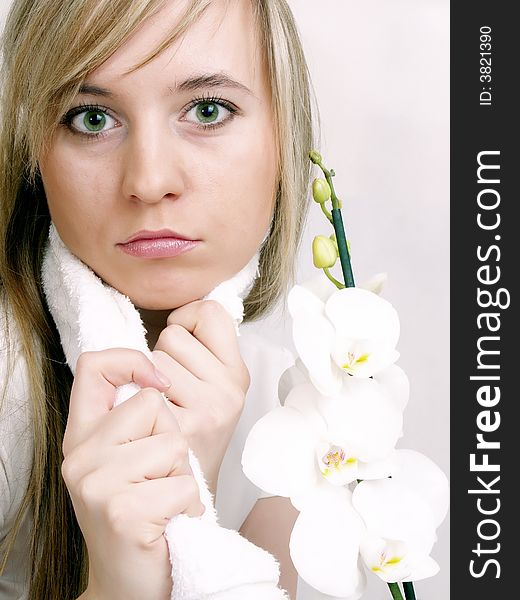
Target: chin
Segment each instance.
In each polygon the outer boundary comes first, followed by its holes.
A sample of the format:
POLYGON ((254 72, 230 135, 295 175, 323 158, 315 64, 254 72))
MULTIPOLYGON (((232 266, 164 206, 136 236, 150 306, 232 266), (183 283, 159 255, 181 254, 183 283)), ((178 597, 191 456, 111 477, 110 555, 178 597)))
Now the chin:
POLYGON ((205 293, 199 296, 183 294, 178 295, 169 293, 155 294, 154 295, 138 293, 139 294, 127 294, 130 299, 135 306, 140 309, 160 311, 165 310, 173 310, 179 307, 201 298, 206 295, 205 293))

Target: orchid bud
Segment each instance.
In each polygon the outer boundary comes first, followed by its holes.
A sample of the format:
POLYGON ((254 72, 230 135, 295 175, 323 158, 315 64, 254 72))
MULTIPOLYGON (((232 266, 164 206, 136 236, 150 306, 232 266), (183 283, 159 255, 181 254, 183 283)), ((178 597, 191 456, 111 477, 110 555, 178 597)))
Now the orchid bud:
POLYGON ((333 267, 338 257, 337 247, 332 240, 325 236, 320 235, 315 237, 312 244, 313 262, 315 267, 322 269, 333 267))
POLYGON ((322 161, 322 157, 320 153, 312 149, 309 153, 309 157, 312 163, 316 164, 320 164, 322 161))
POLYGON ((331 195, 331 191, 330 187, 328 183, 325 179, 321 178, 317 178, 313 180, 312 188, 313 198, 317 203, 322 204, 329 200, 331 195))

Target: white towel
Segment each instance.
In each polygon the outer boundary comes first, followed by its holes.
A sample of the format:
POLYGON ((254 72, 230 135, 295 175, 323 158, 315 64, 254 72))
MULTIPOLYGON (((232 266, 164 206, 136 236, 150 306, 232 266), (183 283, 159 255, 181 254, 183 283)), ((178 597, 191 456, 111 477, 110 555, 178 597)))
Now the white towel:
MULTIPOLYGON (((213 500, 195 455, 190 451, 190 464, 200 489, 200 497, 206 509, 201 517, 176 516, 168 523, 165 532, 169 547, 173 582, 172 600, 277 600, 287 599, 286 593, 278 587, 279 565, 271 554, 249 542, 236 531, 226 529, 218 525, 213 500)), ((69 251, 60 238, 52 223, 42 266, 42 282, 48 306, 57 327, 68 365, 74 374, 79 355, 83 352, 119 347, 139 350, 151 357, 146 338, 146 332, 139 314, 130 299, 106 284, 86 265, 69 251)), ((219 301, 228 311, 234 320, 238 335, 238 326, 243 317, 243 300, 251 288, 257 275, 259 252, 239 273, 229 280, 222 283, 205 297, 219 301)), ((117 388, 115 404, 125 401, 140 389, 134 382, 117 388)))

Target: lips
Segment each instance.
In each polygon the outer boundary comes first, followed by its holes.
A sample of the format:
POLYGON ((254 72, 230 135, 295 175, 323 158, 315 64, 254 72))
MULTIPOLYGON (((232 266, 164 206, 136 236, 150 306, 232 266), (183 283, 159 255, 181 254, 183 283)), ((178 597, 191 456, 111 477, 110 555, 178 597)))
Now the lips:
POLYGON ((178 255, 186 252, 194 248, 199 244, 200 240, 191 239, 169 229, 164 229, 155 231, 142 230, 134 234, 124 242, 118 245, 122 251, 134 257, 141 258, 155 259, 162 258, 172 258, 178 255))
POLYGON ((141 230, 137 232, 120 244, 126 244, 140 240, 150 240, 157 239, 172 238, 181 240, 196 241, 194 238, 190 238, 174 231, 169 229, 163 229, 154 231, 150 230, 141 230))

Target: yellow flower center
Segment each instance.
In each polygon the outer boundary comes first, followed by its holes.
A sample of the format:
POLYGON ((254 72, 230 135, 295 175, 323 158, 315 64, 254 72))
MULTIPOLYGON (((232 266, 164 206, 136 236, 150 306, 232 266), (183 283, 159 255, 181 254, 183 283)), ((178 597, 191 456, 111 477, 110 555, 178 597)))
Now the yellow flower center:
POLYGON ((387 558, 386 552, 381 552, 380 558, 379 565, 372 567, 372 571, 377 573, 382 571, 388 568, 399 564, 403 559, 402 555, 401 557, 396 556, 389 558, 387 558))
POLYGON ((339 471, 346 467, 354 465, 358 460, 354 457, 347 457, 343 448, 335 445, 331 445, 328 452, 321 458, 322 465, 321 470, 324 476, 326 477, 330 475, 335 471, 339 471))
POLYGON ((366 362, 369 357, 369 353, 362 354, 358 356, 353 352, 349 351, 347 354, 347 358, 345 362, 342 366, 342 368, 348 371, 352 371, 358 366, 366 362))

